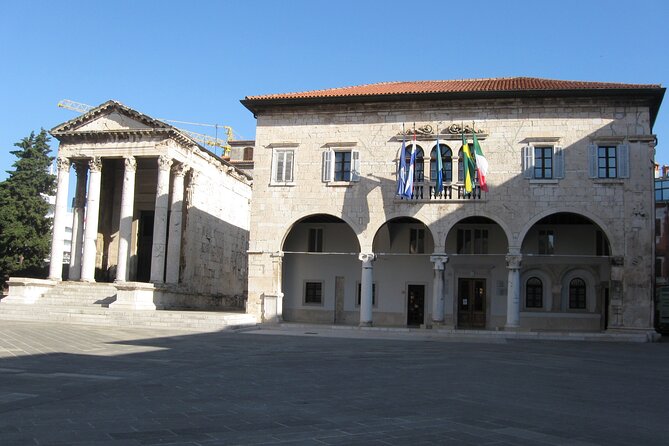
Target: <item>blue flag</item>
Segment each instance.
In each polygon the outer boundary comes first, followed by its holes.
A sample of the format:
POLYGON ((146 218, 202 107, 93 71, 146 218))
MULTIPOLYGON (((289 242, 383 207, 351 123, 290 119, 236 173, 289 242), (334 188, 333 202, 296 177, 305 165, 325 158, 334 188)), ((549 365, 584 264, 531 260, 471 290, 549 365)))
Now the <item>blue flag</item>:
POLYGON ((398 186, 396 194, 401 196, 405 195, 404 194, 406 179, 406 149, 404 131, 403 127, 403 138, 400 156, 399 168, 397 176, 397 182, 398 186))
POLYGON ((437 143, 436 147, 437 167, 436 182, 435 193, 435 197, 442 193, 443 187, 443 168, 442 155, 438 137, 438 132, 437 134, 437 143))
POLYGON ((410 161, 405 183, 404 196, 405 198, 412 199, 413 190, 414 176, 416 153, 416 134, 414 130, 412 149, 411 154, 410 161))

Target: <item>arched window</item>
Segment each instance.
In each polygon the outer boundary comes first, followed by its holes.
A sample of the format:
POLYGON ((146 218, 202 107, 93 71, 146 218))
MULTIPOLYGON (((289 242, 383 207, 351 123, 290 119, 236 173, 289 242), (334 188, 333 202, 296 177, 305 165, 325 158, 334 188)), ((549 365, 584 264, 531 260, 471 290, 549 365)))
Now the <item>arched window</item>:
MULTIPOLYGON (((461 148, 458 153, 458 182, 464 183, 465 179, 464 174, 464 156, 463 151, 461 148)), ((478 170, 474 169, 475 178, 474 179, 475 184, 478 184, 478 170)), ((470 148, 470 154, 471 152, 471 146, 470 148)))
POLYGON ((569 309, 586 309, 586 284, 584 280, 580 278, 575 278, 570 281, 569 288, 569 309))
MULTIPOLYGON (((452 182, 452 151, 447 145, 439 144, 442 161, 442 180, 444 183, 448 183, 452 182)), ((430 181, 436 181, 437 177, 437 149, 436 147, 432 149, 430 157, 430 181)))
POLYGON ((543 308, 543 284, 541 280, 537 277, 532 277, 527 280, 526 285, 526 308, 543 308))
MULTIPOLYGON (((416 155, 414 169, 414 182, 422 182, 424 179, 424 154, 423 150, 420 146, 416 145, 416 155)), ((412 145, 408 145, 405 150, 406 158, 407 172, 410 167, 410 163, 411 155, 412 145)))

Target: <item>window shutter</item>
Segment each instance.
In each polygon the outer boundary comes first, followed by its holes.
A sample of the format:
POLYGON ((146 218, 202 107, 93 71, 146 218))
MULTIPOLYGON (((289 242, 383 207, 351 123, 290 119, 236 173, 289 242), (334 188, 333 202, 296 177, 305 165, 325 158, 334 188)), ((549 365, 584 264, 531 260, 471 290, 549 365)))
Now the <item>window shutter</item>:
POLYGON ((558 146, 553 147, 554 165, 554 178, 559 179, 564 178, 564 155, 563 148, 558 146))
POLYGON ((284 182, 293 182, 293 168, 294 164, 293 162, 294 154, 293 150, 284 152, 285 157, 284 161, 285 165, 285 169, 284 182))
POLYGON ((278 158, 279 154, 274 149, 272 152, 272 156, 271 177, 271 181, 273 182, 277 182, 277 170, 278 158))
POLYGON ((534 147, 530 145, 523 147, 523 169, 524 177, 528 179, 533 178, 534 160, 534 147))
POLYGON ((360 177, 360 152, 356 150, 352 150, 351 155, 352 160, 351 175, 351 181, 359 181, 360 177))
POLYGON ((617 146, 617 151, 618 175, 619 178, 629 178, 629 146, 626 144, 622 144, 617 146))
POLYGON ((597 151, 597 146, 594 144, 590 144, 588 147, 588 156, 589 178, 598 178, 597 151))
POLYGON ((333 177, 332 169, 333 169, 332 157, 333 151, 328 150, 323 153, 323 161, 322 182, 331 182, 333 177))

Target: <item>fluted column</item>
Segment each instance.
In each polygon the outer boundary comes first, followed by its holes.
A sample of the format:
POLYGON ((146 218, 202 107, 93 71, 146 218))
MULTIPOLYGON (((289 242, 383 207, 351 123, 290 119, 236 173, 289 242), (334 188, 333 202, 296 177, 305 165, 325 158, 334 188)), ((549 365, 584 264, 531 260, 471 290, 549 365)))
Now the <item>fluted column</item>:
POLYGON ((102 161, 100 157, 93 157, 89 162, 90 175, 86 208, 86 217, 83 252, 81 275, 81 281, 95 282, 95 268, 97 244, 100 197, 101 175, 102 161))
POLYGON ((49 278, 53 280, 61 280, 62 278, 65 221, 67 212, 67 206, 69 179, 70 161, 66 158, 60 156, 57 160, 57 169, 58 167, 56 197, 54 213, 50 263, 49 278))
POLYGON ((155 204, 154 225, 152 249, 151 268, 150 281, 154 283, 164 283, 164 278, 166 251, 167 225, 169 198, 170 168, 172 164, 172 160, 166 156, 162 155, 158 159, 158 173, 155 204))
POLYGON ((167 247, 166 283, 177 284, 179 280, 180 261, 182 234, 182 214, 184 191, 184 177, 188 168, 183 164, 179 164, 172 169, 174 174, 173 181, 172 194, 170 206, 169 233, 167 247))
POLYGON ((506 256, 508 272, 507 310, 507 319, 505 328, 510 329, 517 329, 520 325, 520 271, 522 260, 522 256, 518 254, 510 254, 506 256))
POLYGON ((74 165, 76 173, 76 187, 73 205, 72 240, 69 270, 69 280, 79 280, 81 276, 83 238, 86 197, 86 190, 88 171, 88 162, 75 162, 74 165))
POLYGON ((434 270, 433 283, 432 316, 433 324, 443 324, 444 320, 444 296, 443 292, 444 288, 444 273, 445 265, 448 261, 448 256, 444 255, 434 255, 430 257, 430 261, 434 263, 433 272, 434 270))
POLYGON ((359 258, 362 262, 361 285, 360 319, 359 326, 372 326, 373 322, 373 314, 372 310, 373 302, 373 267, 372 263, 375 259, 375 255, 370 253, 364 254, 359 254, 359 258))
POLYGON ((124 160, 124 173, 122 189, 119 229, 119 241, 116 278, 116 282, 125 282, 128 278, 128 266, 134 206, 135 180, 137 164, 134 157, 126 157, 124 160))

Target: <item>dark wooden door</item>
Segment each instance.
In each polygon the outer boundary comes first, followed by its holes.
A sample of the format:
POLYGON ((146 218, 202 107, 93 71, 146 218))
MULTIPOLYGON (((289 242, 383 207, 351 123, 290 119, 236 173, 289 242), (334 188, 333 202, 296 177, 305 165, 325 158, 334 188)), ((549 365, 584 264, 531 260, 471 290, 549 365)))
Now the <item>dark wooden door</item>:
POLYGON ((460 278, 458 281, 458 328, 485 328, 486 324, 485 291, 485 279, 460 278))
POLYGON ((137 269, 136 280, 140 282, 149 282, 151 270, 152 249, 154 218, 154 211, 142 211, 141 210, 139 220, 137 254, 137 269))
POLYGON ((425 285, 408 285, 407 296, 408 294, 407 303, 407 326, 419 326, 424 323, 424 312, 425 290, 425 285))

